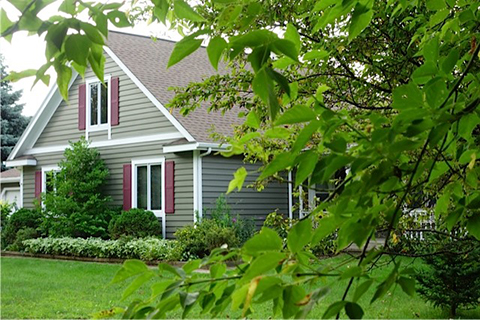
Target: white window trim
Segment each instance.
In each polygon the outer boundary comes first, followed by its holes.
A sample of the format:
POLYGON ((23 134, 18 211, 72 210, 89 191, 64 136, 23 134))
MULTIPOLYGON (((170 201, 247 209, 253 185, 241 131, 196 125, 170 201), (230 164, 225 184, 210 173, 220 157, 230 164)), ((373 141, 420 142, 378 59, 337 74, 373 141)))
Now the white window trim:
MULTIPOLYGON (((162 217, 162 237, 165 238, 166 237, 165 204, 165 157, 155 157, 157 158, 143 159, 134 159, 131 161, 132 169, 132 182, 131 187, 132 197, 131 195, 132 203, 132 208, 137 208, 137 166, 142 165, 156 165, 160 164, 162 169, 161 170, 162 174, 161 181, 161 210, 148 210, 153 212, 157 217, 162 217)), ((150 173, 151 172, 147 171, 147 186, 151 186, 150 185, 151 181, 150 177, 150 173)), ((147 203, 151 203, 150 202, 151 193, 147 192, 147 203)), ((151 188, 147 187, 147 190, 151 188)))
POLYGON ((108 139, 111 139, 111 79, 111 75, 105 75, 104 82, 108 83, 107 97, 108 101, 107 108, 107 123, 103 124, 91 125, 91 120, 92 114, 91 116, 90 95, 90 85, 101 81, 97 78, 90 78, 85 80, 86 86, 86 139, 88 139, 88 132, 108 131, 108 139))
POLYGON ((55 171, 57 172, 61 170, 60 169, 59 166, 55 165, 51 166, 43 166, 42 169, 42 191, 43 193, 46 192, 46 181, 47 176, 46 176, 48 172, 55 171))

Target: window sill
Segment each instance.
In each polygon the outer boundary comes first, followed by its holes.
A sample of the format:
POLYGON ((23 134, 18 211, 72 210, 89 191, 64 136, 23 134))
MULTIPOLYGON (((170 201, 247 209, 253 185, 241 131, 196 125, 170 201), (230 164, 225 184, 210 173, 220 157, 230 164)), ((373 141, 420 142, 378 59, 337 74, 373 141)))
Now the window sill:
POLYGON ((105 124, 103 125, 89 126, 88 129, 89 132, 91 132, 104 131, 109 130, 110 126, 111 125, 105 124))

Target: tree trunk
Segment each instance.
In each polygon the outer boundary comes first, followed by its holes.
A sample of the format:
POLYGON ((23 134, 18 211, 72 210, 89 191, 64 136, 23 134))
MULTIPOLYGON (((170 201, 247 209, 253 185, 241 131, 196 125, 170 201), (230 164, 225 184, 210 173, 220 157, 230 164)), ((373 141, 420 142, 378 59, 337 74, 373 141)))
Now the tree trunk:
POLYGON ((456 316, 456 312, 457 306, 455 303, 452 303, 450 307, 450 318, 454 318, 456 316))

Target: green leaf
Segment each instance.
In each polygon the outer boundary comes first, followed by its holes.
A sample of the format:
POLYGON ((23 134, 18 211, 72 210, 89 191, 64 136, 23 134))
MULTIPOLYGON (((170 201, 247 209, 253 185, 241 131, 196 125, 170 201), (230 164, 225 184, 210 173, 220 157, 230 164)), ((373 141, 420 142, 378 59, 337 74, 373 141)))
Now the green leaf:
POLYGON ((3 38, 4 37, 3 33, 13 25, 13 23, 8 17, 5 10, 2 8, 0 8, 0 35, 1 33, 3 38))
POLYGON ((57 73, 57 85, 62 96, 65 101, 69 100, 68 99, 68 91, 69 83, 71 79, 72 75, 72 70, 68 67, 67 66, 56 63, 54 66, 57 73))
POLYGON ((280 86, 287 95, 290 95, 290 88, 288 80, 281 74, 268 67, 265 67, 265 71, 267 72, 268 76, 280 85, 280 86))
POLYGON ((476 212, 468 219, 467 224, 467 228, 468 232, 478 240, 480 240, 480 214, 477 212, 476 212))
POLYGON ((349 28, 349 42, 355 38, 369 25, 372 19, 373 15, 372 5, 373 7, 373 0, 367 0, 365 1, 359 1, 355 6, 351 21, 349 28))
POLYGON ((224 51, 227 47, 227 43, 224 39, 219 36, 215 36, 217 37, 212 38, 209 43, 207 47, 207 52, 210 62, 215 69, 216 70, 218 70, 218 64, 221 56, 224 51))
POLYGON ((123 293, 122 298, 122 300, 124 300, 136 291, 145 283, 155 276, 154 275, 152 271, 147 270, 139 276, 127 287, 123 293))
POLYGON ((438 71, 436 66, 434 62, 428 61, 427 61, 413 72, 412 77, 413 81, 418 84, 424 84, 431 80, 437 73, 438 71))
POLYGON ((295 179, 295 187, 299 186, 302 183, 310 176, 314 169, 316 165, 318 160, 318 156, 314 150, 310 150, 297 157, 298 161, 298 166, 295 179))
POLYGON ((339 301, 330 305, 325 312, 322 317, 322 319, 326 319, 335 317, 344 307, 347 303, 346 301, 339 301))
POLYGON ((355 291, 353 299, 353 302, 357 302, 370 287, 373 283, 373 279, 369 279, 365 281, 362 284, 358 285, 355 291))
POLYGON ((244 275, 239 282, 241 284, 248 282, 257 276, 265 274, 267 272, 272 270, 278 266, 280 262, 286 258, 286 254, 279 252, 266 252, 256 257, 250 264, 248 268, 244 275))
POLYGON ((280 116, 275 123, 275 125, 292 124, 310 121, 316 119, 317 115, 313 110, 308 107, 304 105, 297 105, 293 107, 286 110, 287 111, 280 116))
POLYGON ((68 35, 65 44, 65 51, 68 59, 75 61, 78 65, 86 65, 88 55, 91 44, 91 42, 86 36, 78 34, 68 35))
POLYGON ((265 168, 260 175, 258 179, 258 180, 262 180, 280 171, 284 170, 293 164, 294 160, 294 158, 288 153, 282 153, 275 156, 275 157, 265 168))
POLYGON ((266 30, 254 30, 240 36, 232 37, 230 42, 233 47, 238 47, 243 48, 247 47, 254 48, 258 46, 262 46, 268 43, 272 42, 279 37, 274 33, 270 31, 266 30))
POLYGON ((185 19, 194 22, 201 22, 206 20, 193 9, 191 8, 189 4, 182 0, 174 0, 174 12, 178 19, 185 19))
POLYGON ((88 23, 85 23, 81 22, 80 25, 82 29, 90 40, 95 43, 98 44, 103 45, 105 44, 104 39, 102 35, 97 29, 96 27, 88 23))
POLYGON ((166 281, 157 282, 151 286, 151 289, 152 293, 151 297, 154 298, 158 297, 159 295, 164 293, 167 287, 168 287, 173 283, 176 281, 172 280, 164 280, 166 281))
POLYGON ((26 69, 28 70, 19 71, 21 72, 10 71, 10 73, 6 78, 5 76, 4 80, 7 81, 15 82, 27 77, 30 77, 36 75, 37 71, 36 69, 26 69))
POLYGON ((237 19, 241 12, 242 12, 243 6, 239 5, 231 5, 227 7, 221 12, 221 13, 218 19, 218 22, 219 26, 226 26, 237 19))
POLYGON ((314 120, 302 129, 297 138, 293 146, 291 151, 292 155, 300 152, 311 138, 313 134, 317 131, 320 126, 321 122, 317 120, 314 120))
POLYGON ((324 145, 328 148, 335 152, 344 154, 347 148, 347 143, 344 138, 340 136, 336 136, 332 141, 328 142, 324 142, 324 145))
POLYGON ((332 234, 341 224, 341 221, 340 221, 333 216, 327 216, 319 220, 318 225, 313 236, 312 242, 312 246, 314 246, 320 242, 322 240, 328 235, 332 234))
POLYGON ((186 263, 182 268, 185 272, 185 273, 189 274, 198 269, 202 261, 199 259, 194 259, 196 260, 191 260, 186 263))
POLYGON ((444 0, 426 0, 426 5, 427 9, 431 11, 435 11, 443 9, 446 7, 446 4, 444 0))
POLYGON ((233 293, 231 297, 232 301, 232 305, 231 308, 233 311, 237 310, 240 306, 245 300, 248 291, 249 285, 249 283, 247 283, 240 288, 236 289, 233 293))
POLYGON ((312 237, 312 223, 311 219, 307 218, 298 222, 292 227, 288 233, 287 238, 287 243, 288 247, 292 253, 297 253, 301 251, 310 241, 312 237))
POLYGON ((74 0, 64 0, 60 5, 58 9, 59 11, 64 12, 73 16, 75 14, 76 10, 76 1, 74 0))
POLYGON ((227 194, 232 192, 235 188, 236 189, 240 192, 242 188, 246 177, 247 177, 247 171, 245 167, 241 167, 234 173, 234 177, 230 182, 228 188, 227 194))
POLYGON ((401 286, 402 290, 408 295, 413 297, 415 294, 415 280, 411 278, 407 277, 401 277, 397 279, 397 283, 401 286))
POLYGON ((362 267, 358 266, 350 266, 341 274, 340 278, 342 279, 346 279, 354 277, 359 277, 364 274, 362 273, 364 272, 362 267))
POLYGON ((397 88, 393 92, 393 101, 392 106, 394 109, 401 110, 423 108, 423 98, 422 93, 415 84, 411 82, 406 85, 403 85, 397 88))
POLYGON ((263 227, 261 231, 246 242, 242 248, 247 254, 252 255, 257 255, 267 251, 278 251, 282 249, 283 244, 282 240, 276 232, 271 229, 263 227))
POLYGON ((249 112, 245 122, 245 126, 246 125, 251 128, 255 129, 259 129, 260 127, 261 121, 257 113, 253 110, 249 112))
POLYGON ((269 106, 270 114, 273 121, 280 110, 278 99, 274 90, 274 87, 272 79, 267 73, 266 68, 268 67, 264 67, 257 72, 252 83, 252 87, 254 91, 262 100, 265 103, 269 106))
POLYGON ((361 306, 354 302, 347 302, 345 306, 345 310, 347 315, 350 319, 360 319, 363 317, 364 313, 362 308, 361 307, 361 306))
POLYGON ((436 63, 438 59, 439 49, 439 40, 438 36, 435 36, 427 42, 424 46, 423 51, 423 55, 426 61, 434 63, 436 63))
POLYGON ((288 23, 284 37, 285 39, 290 41, 293 43, 296 50, 297 56, 300 51, 301 47, 301 41, 300 36, 296 28, 293 24, 289 23, 288 23))
POLYGON ((121 12, 121 11, 116 10, 114 11, 110 11, 107 15, 108 20, 114 25, 119 28, 121 28, 128 27, 132 25, 128 19, 128 18, 125 12, 121 12))
POLYGON ((185 278, 185 272, 183 269, 172 266, 166 263, 160 263, 158 266, 159 272, 162 273, 165 271, 177 277, 184 278, 185 278))
POLYGON ((148 268, 145 263, 139 260, 132 259, 130 260, 126 260, 123 265, 121 269, 117 272, 115 276, 111 282, 112 284, 115 283, 123 281, 131 277, 139 274, 144 272, 148 270, 148 268))
POLYGON ((308 61, 318 59, 324 59, 328 57, 329 57, 329 52, 325 50, 311 50, 304 55, 303 59, 308 61))
POLYGON ((171 67, 185 58, 198 49, 202 43, 202 39, 195 39, 192 35, 184 38, 180 41, 176 43, 168 61, 167 68, 171 67))
POLYGON ((166 18, 168 13, 169 5, 167 1, 165 0, 157 0, 153 1, 155 5, 154 11, 154 15, 164 24, 166 24, 166 18))
POLYGON ((213 279, 222 277, 225 273, 227 271, 227 267, 225 263, 215 263, 217 264, 213 264, 210 268, 210 275, 213 279))
POLYGON ((272 49, 275 53, 279 54, 283 54, 293 60, 297 62, 298 62, 298 52, 294 43, 289 40, 283 39, 278 39, 272 43, 272 49))

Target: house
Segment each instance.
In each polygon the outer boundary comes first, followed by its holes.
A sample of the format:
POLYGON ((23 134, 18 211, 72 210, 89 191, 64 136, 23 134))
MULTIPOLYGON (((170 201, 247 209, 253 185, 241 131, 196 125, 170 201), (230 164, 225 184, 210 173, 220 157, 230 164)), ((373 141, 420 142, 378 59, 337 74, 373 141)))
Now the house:
POLYGON ((14 204, 14 208, 18 208, 19 204, 20 194, 20 184, 21 174, 19 170, 15 169, 10 169, 0 173, 1 195, 1 201, 9 203, 14 204))
MULTIPOLYGON (((6 162, 8 166, 17 168, 20 173, 20 206, 30 208, 34 206, 34 199, 46 190, 46 173, 56 169, 70 140, 75 142, 83 135, 90 141, 91 147, 97 148, 108 167, 110 174, 106 191, 112 198, 115 205, 122 205, 124 209, 139 207, 151 210, 161 219, 164 235, 171 237, 177 228, 193 223, 205 210, 213 206, 219 195, 226 192, 228 184, 237 168, 243 165, 251 172, 259 168, 258 164, 244 164, 241 158, 225 158, 216 153, 224 148, 211 138, 210 128, 214 126, 216 132, 226 135, 232 134, 234 125, 240 122, 235 111, 223 115, 200 108, 186 117, 181 116, 178 110, 168 110, 164 107, 175 94, 167 88, 174 86, 183 86, 215 73, 208 60, 205 48, 201 48, 178 64, 168 69, 166 65, 175 43, 167 40, 153 41, 148 37, 115 32, 110 32, 105 55, 105 80, 107 87, 102 86, 91 70, 87 70, 84 79, 75 73, 69 85, 69 101, 63 101, 56 87, 52 89, 22 136, 6 162)), ((227 196, 233 211, 247 217, 252 217, 260 224, 267 214, 276 210, 286 214, 291 210, 292 196, 287 184, 273 183, 261 192, 245 188, 240 192, 227 196)), ((250 175, 245 184, 254 181, 256 175, 250 175)))

